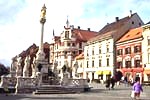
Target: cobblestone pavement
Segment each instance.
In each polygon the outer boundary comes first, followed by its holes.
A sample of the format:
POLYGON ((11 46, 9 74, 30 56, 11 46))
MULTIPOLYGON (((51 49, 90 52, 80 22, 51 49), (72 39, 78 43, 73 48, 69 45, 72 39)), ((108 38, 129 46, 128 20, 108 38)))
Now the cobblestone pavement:
MULTIPOLYGON (((131 90, 131 86, 128 87, 123 85, 115 86, 115 89, 114 90, 110 90, 106 89, 104 85, 93 83, 89 85, 93 87, 91 91, 89 92, 73 94, 57 94, 41 95, 24 94, 13 95, 13 94, 6 96, 4 94, 0 94, 0 100, 111 100, 109 99, 114 100, 131 100, 130 96, 131 90)), ((150 100, 150 86, 148 87, 143 87, 144 91, 141 95, 141 100, 150 100)))

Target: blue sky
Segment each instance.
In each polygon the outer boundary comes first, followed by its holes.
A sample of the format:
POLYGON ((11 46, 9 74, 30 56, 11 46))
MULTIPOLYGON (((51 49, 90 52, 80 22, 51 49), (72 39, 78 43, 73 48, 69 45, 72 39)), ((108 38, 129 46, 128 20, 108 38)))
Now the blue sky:
POLYGON ((0 0, 0 36, 0 62, 5 64, 6 66, 10 66, 11 62, 11 58, 18 54, 24 50, 25 50, 31 45, 34 43, 37 45, 41 44, 40 43, 40 38, 41 26, 39 21, 40 17, 40 11, 44 3, 45 3, 47 8, 47 12, 46 16, 47 20, 45 24, 44 37, 44 41, 50 43, 52 36, 53 28, 54 30, 56 35, 61 35, 59 34, 63 31, 63 27, 65 24, 67 19, 67 15, 71 25, 74 25, 74 27, 80 26, 82 30, 83 29, 91 28, 91 30, 96 31, 98 31, 104 26, 108 23, 115 21, 115 17, 123 18, 124 17, 128 16, 131 9, 134 14, 136 12, 140 16, 144 23, 146 23, 150 20, 149 16, 150 12, 149 4, 149 0, 0 0))

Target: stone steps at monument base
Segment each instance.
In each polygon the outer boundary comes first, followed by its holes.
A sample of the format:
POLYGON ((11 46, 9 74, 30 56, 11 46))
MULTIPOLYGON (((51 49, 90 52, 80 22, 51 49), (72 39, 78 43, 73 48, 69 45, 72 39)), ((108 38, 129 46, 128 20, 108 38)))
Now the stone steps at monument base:
POLYGON ((66 91, 62 90, 64 91, 59 90, 55 90, 47 91, 39 91, 39 90, 32 93, 36 95, 37 94, 66 94, 77 93, 74 91, 66 91))
POLYGON ((35 94, 66 94, 79 93, 84 91, 84 89, 82 88, 66 87, 60 86, 41 86, 41 87, 37 89, 37 90, 32 93, 35 94))

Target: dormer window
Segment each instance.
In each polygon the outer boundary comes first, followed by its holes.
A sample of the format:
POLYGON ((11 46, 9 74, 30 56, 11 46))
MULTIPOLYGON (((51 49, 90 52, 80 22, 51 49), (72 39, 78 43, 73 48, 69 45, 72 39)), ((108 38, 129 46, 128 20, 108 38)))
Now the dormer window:
POLYGON ((69 38, 69 31, 65 31, 65 38, 69 38))

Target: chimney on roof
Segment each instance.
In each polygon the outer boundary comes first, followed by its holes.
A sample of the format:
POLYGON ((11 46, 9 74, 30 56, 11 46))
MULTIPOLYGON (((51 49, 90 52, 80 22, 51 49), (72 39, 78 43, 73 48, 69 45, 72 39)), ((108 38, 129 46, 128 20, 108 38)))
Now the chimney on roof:
POLYGON ((129 18, 130 17, 132 16, 132 10, 130 10, 129 18))
POLYGON ((120 21, 119 20, 119 17, 116 17, 116 22, 120 21))
POLYGON ((74 28, 74 25, 70 25, 71 30, 75 29, 74 28))
POLYGON ((78 26, 78 29, 80 29, 80 26, 78 26))
POLYGON ((90 28, 88 28, 88 31, 90 31, 90 28))
POLYGON ((119 20, 119 17, 116 17, 116 22, 120 21, 119 20))

